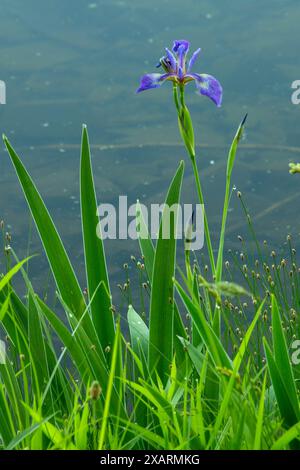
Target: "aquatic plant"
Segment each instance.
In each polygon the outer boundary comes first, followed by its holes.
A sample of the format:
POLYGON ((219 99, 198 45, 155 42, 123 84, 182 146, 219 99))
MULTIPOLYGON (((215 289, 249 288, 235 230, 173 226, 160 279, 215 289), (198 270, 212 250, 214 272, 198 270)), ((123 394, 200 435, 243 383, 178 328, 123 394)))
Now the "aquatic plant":
MULTIPOLYGON (((231 194, 231 178, 238 145, 246 122, 244 117, 228 151, 225 192, 218 250, 215 260, 206 214, 204 219, 209 265, 185 252, 185 271, 177 265, 175 236, 176 214, 173 220, 169 239, 163 238, 162 227, 168 212, 163 211, 158 239, 155 246, 149 235, 139 236, 140 256, 131 260, 139 272, 139 288, 149 296, 149 315, 145 315, 148 303, 142 300, 142 312, 128 294, 127 320, 128 332, 121 330, 120 310, 113 304, 103 242, 97 236, 96 198, 87 128, 83 127, 81 145, 80 178, 81 217, 87 290, 81 287, 65 248, 43 200, 26 168, 6 137, 4 141, 43 245, 56 284, 58 305, 51 305, 35 291, 24 265, 31 260, 19 261, 11 245, 4 243, 7 271, 0 280, 0 323, 6 339, 5 361, 0 361, 0 446, 4 449, 264 449, 299 448, 300 427, 299 394, 299 364, 290 361, 289 343, 299 332, 300 288, 299 270, 289 236, 290 258, 277 261, 275 250, 271 255, 271 267, 257 242, 257 259, 251 267, 245 249, 239 259, 232 253, 232 261, 223 261, 226 225, 231 194), (20 298, 11 280, 20 272, 27 290, 25 298, 20 298), (286 275, 289 263, 292 274, 286 275), (239 275, 231 268, 231 262, 239 275)), ((204 203, 196 157, 192 119, 185 102, 184 90, 199 49, 185 65, 189 45, 187 41, 175 41, 172 52, 167 50, 160 62, 167 74, 142 79, 139 91, 155 87, 171 79, 180 132, 192 164, 199 202, 204 203)), ((180 162, 167 192, 166 206, 180 202, 185 162, 180 162)), ((217 104, 221 104, 222 88, 213 77, 192 78, 197 86, 217 104)), ((126 263, 126 281, 121 289, 125 297, 131 287, 126 263)), ((146 225, 138 204, 137 217, 145 235, 146 225)), ((250 231, 256 241, 254 228, 246 210, 250 231)), ((5 242, 11 239, 1 223, 5 242)), ((237 196, 245 208, 240 191, 237 196)))
POLYGON ((167 55, 161 58, 157 67, 162 67, 166 73, 162 74, 155 73, 143 75, 137 93, 147 90, 160 87, 165 81, 170 81, 182 88, 189 82, 194 81, 196 85, 198 92, 203 95, 208 96, 217 106, 221 106, 223 90, 221 85, 215 77, 204 73, 200 74, 192 72, 192 69, 201 51, 200 47, 193 53, 188 63, 187 62, 187 55, 189 51, 190 43, 186 40, 175 40, 171 52, 167 47, 165 50, 167 55))

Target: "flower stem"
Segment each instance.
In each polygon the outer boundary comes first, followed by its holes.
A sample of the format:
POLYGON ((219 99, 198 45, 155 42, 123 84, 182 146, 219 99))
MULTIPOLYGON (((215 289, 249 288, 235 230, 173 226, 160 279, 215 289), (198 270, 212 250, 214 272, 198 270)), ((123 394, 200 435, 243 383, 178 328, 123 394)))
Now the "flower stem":
POLYGON ((178 93, 177 86, 174 82, 173 87, 173 95, 175 104, 178 114, 180 113, 180 107, 178 99, 178 93))
MULTIPOLYGON (((190 157, 194 174, 195 181, 199 202, 203 205, 204 217, 204 228, 211 268, 214 277, 216 269, 210 234, 207 217, 205 211, 203 194, 196 162, 196 156, 194 151, 192 151, 193 146, 188 146, 185 141, 184 143, 187 151, 190 157)), ((179 85, 180 95, 180 104, 178 98, 178 89, 176 83, 173 86, 173 93, 175 105, 177 110, 179 119, 181 119, 181 113, 184 108, 185 110, 184 90, 184 86, 179 85)))
POLYGON ((215 275, 215 263, 212 245, 211 241, 210 234, 207 217, 206 215, 202 190, 200 181, 198 169, 197 170, 196 156, 194 155, 190 155, 191 160, 195 179, 196 186, 199 202, 203 205, 204 217, 204 228, 207 245, 208 252, 213 276, 215 275))
POLYGON ((180 100, 182 108, 186 107, 185 106, 184 93, 184 87, 182 84, 180 87, 180 100))

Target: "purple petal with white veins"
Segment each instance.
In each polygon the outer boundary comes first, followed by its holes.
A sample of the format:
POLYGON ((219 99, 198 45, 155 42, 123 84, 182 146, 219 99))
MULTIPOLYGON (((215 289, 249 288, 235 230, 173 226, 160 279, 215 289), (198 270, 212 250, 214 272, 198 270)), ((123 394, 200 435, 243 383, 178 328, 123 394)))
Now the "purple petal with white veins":
POLYGON ((179 67, 177 68, 181 68, 184 69, 185 67, 185 63, 186 53, 183 45, 178 48, 177 57, 178 55, 178 63, 179 67))
POLYGON ((210 75, 206 74, 199 74, 193 73, 185 76, 190 77, 194 79, 196 83, 197 88, 200 94, 207 96, 219 107, 221 107, 223 90, 221 85, 218 80, 214 77, 210 75))
POLYGON ((177 55, 178 60, 178 64, 184 71, 185 69, 186 55, 187 55, 189 48, 189 42, 185 40, 176 40, 178 41, 174 41, 173 48, 173 53, 174 51, 177 55))
POLYGON ((166 79, 167 79, 173 75, 168 73, 167 74, 163 74, 153 73, 151 74, 147 74, 142 77, 141 78, 140 85, 136 92, 137 93, 147 90, 160 87, 166 79))
POLYGON ((185 54, 188 52, 190 44, 189 41, 185 40, 175 40, 173 44, 173 49, 172 47, 173 52, 177 53, 179 48, 182 47, 185 54))
POLYGON ((178 73, 177 73, 179 80, 183 80, 184 78, 184 74, 182 66, 179 66, 178 69, 178 73))
POLYGON ((175 57, 173 53, 167 48, 166 49, 166 56, 168 59, 170 63, 171 68, 174 73, 176 73, 177 62, 175 57))
POLYGON ((188 65, 187 71, 189 72, 192 68, 198 56, 201 51, 201 48, 199 48, 193 53, 188 65))

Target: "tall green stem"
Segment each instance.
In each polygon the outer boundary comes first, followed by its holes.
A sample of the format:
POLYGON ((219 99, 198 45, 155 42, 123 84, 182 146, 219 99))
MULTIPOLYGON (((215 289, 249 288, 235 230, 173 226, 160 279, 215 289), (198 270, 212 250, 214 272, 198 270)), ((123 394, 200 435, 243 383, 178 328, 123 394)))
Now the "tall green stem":
POLYGON ((194 174, 197 192, 200 203, 201 204, 203 205, 204 217, 204 227, 205 235, 207 243, 208 252, 211 266, 212 274, 215 275, 215 263, 212 245, 210 235, 209 227, 204 205, 204 200, 200 181, 198 169, 197 170, 196 156, 194 155, 190 155, 194 174))
POLYGON ((194 148, 194 144, 188 141, 187 122, 184 121, 189 118, 189 126, 192 130, 192 122, 185 104, 184 95, 184 86, 179 85, 180 99, 180 103, 178 97, 178 88, 176 84, 174 84, 173 89, 173 93, 175 105, 178 113, 179 123, 181 127, 182 132, 185 133, 185 138, 183 138, 184 143, 191 160, 196 185, 197 193, 200 204, 202 204, 204 213, 204 229, 212 273, 214 276, 216 270, 214 257, 212 245, 210 235, 209 227, 204 205, 204 200, 196 160, 196 156, 194 148))
MULTIPOLYGON (((242 135, 243 129, 247 117, 247 113, 246 115, 240 124, 231 145, 229 152, 227 161, 226 178, 226 185, 224 203, 223 210, 222 223, 220 237, 218 255, 217 259, 216 274, 216 281, 221 281, 222 275, 223 259, 224 245, 226 225, 228 213, 231 191, 231 180, 232 172, 235 160, 238 144, 242 135)), ((258 246, 259 253, 260 251, 258 246)))
POLYGON ((178 94, 177 85, 175 84, 173 84, 173 96, 175 104, 178 114, 179 116, 180 111, 180 107, 178 99, 178 94))

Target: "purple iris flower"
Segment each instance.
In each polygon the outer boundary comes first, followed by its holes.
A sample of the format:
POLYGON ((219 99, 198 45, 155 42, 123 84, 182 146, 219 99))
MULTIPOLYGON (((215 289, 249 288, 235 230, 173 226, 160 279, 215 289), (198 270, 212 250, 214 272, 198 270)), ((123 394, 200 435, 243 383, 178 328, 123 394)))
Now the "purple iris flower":
POLYGON ((166 55, 160 59, 160 61, 157 67, 162 66, 165 72, 164 74, 155 73, 143 75, 137 93, 154 88, 160 87, 165 81, 171 81, 176 84, 183 85, 191 81, 195 81, 196 86, 199 93, 209 97, 218 107, 221 106, 222 98, 222 87, 218 80, 212 76, 207 74, 199 74, 190 72, 201 50, 200 48, 194 52, 187 63, 187 56, 190 44, 187 40, 175 40, 171 51, 166 47, 166 55))

